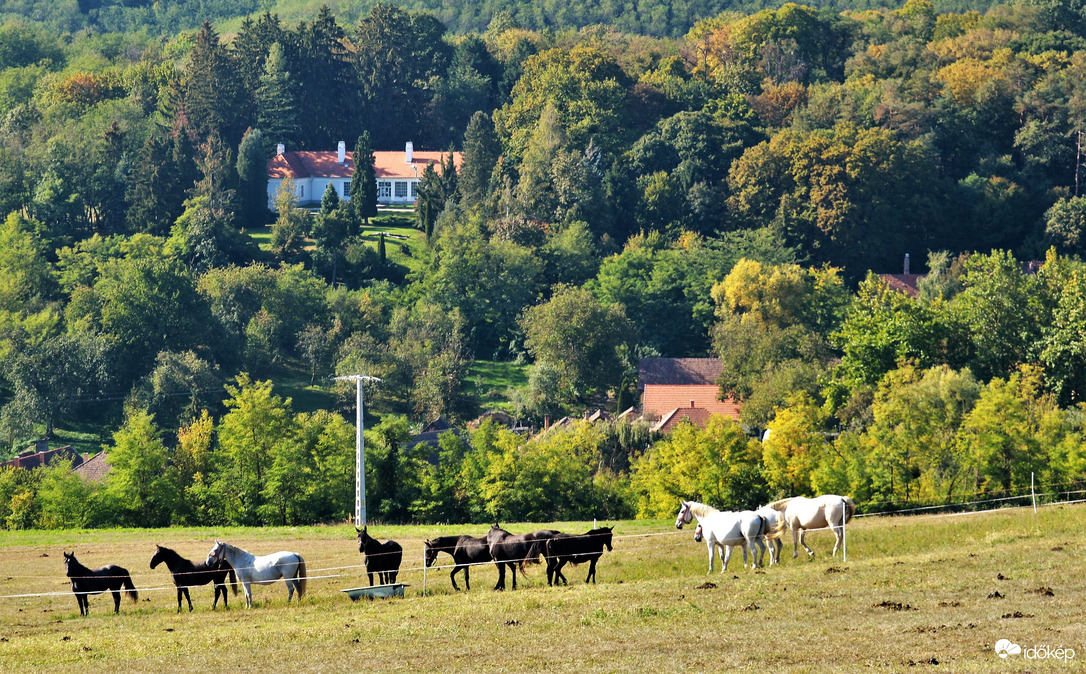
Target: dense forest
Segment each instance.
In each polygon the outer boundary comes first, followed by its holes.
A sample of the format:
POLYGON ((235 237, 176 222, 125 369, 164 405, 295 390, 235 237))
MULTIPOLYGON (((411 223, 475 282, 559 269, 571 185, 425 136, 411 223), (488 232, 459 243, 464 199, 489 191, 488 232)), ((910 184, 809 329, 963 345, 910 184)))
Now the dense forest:
POLYGON ((584 4, 577 16, 487 6, 471 18, 380 4, 339 15, 326 5, 297 20, 282 19, 263 3, 220 3, 237 30, 168 18, 187 3, 4 3, 0 43, 0 434, 7 455, 78 428, 94 428, 113 468, 106 484, 86 483, 64 468, 0 471, 0 524, 7 527, 316 522, 346 518, 351 507, 353 390, 328 384, 331 375, 363 372, 383 379, 367 391, 370 510, 385 521, 477 521, 664 515, 681 495, 731 508, 815 490, 848 493, 869 510, 1006 495, 1036 479, 1052 489, 1086 479, 1086 273, 1086 197, 1080 194, 1086 72, 1086 11, 1069 3, 1033 2, 959 10, 911 0, 902 7, 851 9, 794 5, 726 12, 684 22, 584 4), (413 429, 440 416, 462 424, 498 401, 530 427, 595 406, 617 411, 629 406, 641 356, 709 356, 724 360, 721 392, 743 402, 741 425, 722 420, 655 438, 643 423, 571 424, 529 438, 489 423, 430 448, 405 449, 413 429), (275 213, 266 209, 266 163, 278 142, 294 149, 331 149, 342 139, 363 167, 377 150, 414 147, 464 153, 424 172, 417 209, 401 216, 377 211, 372 183, 357 178, 349 202, 329 190, 319 209, 299 210, 284 190, 275 213), (526 368, 526 381, 503 390, 469 390, 466 373, 478 363, 526 368), (300 372, 333 403, 299 409, 272 385, 300 372), (892 289, 874 273, 900 272, 906 252, 925 275, 915 297, 892 289), (413 235, 385 240, 394 218, 410 219, 413 235))

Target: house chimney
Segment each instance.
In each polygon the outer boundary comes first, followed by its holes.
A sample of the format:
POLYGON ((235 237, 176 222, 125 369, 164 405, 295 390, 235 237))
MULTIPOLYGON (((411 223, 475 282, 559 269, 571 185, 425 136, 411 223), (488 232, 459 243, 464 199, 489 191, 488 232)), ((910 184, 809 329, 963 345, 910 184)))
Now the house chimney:
POLYGON ((346 156, 346 146, 345 141, 339 141, 337 151, 337 162, 341 165, 345 164, 346 156))
POLYGON ((906 252, 904 260, 904 274, 906 275, 910 274, 910 254, 906 252))
POLYGON ((690 401, 690 406, 692 409, 695 408, 695 401, 693 400, 690 401))
POLYGON ((411 141, 407 141, 405 148, 405 163, 410 165, 413 161, 413 144, 411 141))
POLYGON ((277 156, 279 155, 283 155, 285 152, 285 146, 283 143, 279 143, 278 145, 277 143, 277 156))

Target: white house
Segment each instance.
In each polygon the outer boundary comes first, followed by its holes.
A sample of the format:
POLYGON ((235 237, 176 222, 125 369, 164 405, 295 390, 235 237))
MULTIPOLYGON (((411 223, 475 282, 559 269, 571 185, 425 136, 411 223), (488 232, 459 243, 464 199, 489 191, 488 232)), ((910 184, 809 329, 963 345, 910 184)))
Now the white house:
MULTIPOLYGON (((292 178, 298 204, 303 206, 319 204, 328 184, 332 184, 342 200, 350 200, 350 187, 355 169, 353 158, 346 152, 346 143, 340 140, 337 151, 287 151, 283 144, 278 144, 276 156, 268 161, 268 203, 270 209, 275 210, 276 196, 284 179, 292 178)), ((412 142, 406 142, 405 152, 389 151, 374 151, 378 203, 386 205, 413 205, 417 198, 420 177, 428 164, 434 163, 439 172, 442 160, 448 153, 425 151, 414 152, 412 142)), ((454 164, 459 171, 462 160, 462 153, 453 152, 454 164)))

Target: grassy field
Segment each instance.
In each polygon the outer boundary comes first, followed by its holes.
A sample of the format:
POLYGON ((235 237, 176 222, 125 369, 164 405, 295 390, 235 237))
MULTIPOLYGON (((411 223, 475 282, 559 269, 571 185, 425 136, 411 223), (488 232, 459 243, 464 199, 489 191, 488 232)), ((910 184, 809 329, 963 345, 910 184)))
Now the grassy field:
MULTIPOLYGON (((1025 659, 1030 646, 1074 648, 1077 663, 1086 657, 1086 585, 1082 573, 1084 505, 949 517, 865 518, 850 525, 848 563, 828 557, 833 536, 821 531, 808 537, 817 558, 791 560, 789 540, 783 565, 752 572, 734 558, 729 572, 706 577, 706 549, 666 521, 620 522, 613 548, 600 562, 597 586, 583 584, 585 567, 568 572, 570 587, 547 588, 541 568, 534 568, 515 591, 492 592, 496 575, 491 565, 475 569, 470 593, 452 593, 447 568, 421 573, 422 540, 442 532, 484 533, 486 526, 371 527, 371 534, 398 539, 406 550, 400 580, 410 584, 405 599, 353 603, 337 590, 365 584, 352 528, 345 526, 287 529, 180 529, 147 531, 13 532, 1 534, 0 669, 46 671, 254 670, 399 671, 855 671, 872 667, 892 671, 1065 671, 1065 661, 1025 659), (230 611, 210 612, 211 588, 194 590, 195 612, 176 614, 175 596, 165 571, 147 569, 154 542, 167 545, 192 558, 204 556, 217 536, 259 553, 285 549, 304 553, 310 568, 309 592, 301 604, 286 606, 283 585, 257 587, 252 611, 233 596, 230 611), (117 563, 129 568, 141 593, 137 605, 125 600, 117 617, 107 596, 91 597, 91 616, 81 619, 63 578, 62 550, 74 550, 86 565, 117 563), (993 647, 1000 638, 1022 645, 1023 652, 1001 661, 993 647), (59 593, 42 597, 11 598, 22 593, 59 593)), ((582 531, 586 523, 557 523, 559 529, 582 531)), ((508 526, 515 533, 535 526, 508 526)))

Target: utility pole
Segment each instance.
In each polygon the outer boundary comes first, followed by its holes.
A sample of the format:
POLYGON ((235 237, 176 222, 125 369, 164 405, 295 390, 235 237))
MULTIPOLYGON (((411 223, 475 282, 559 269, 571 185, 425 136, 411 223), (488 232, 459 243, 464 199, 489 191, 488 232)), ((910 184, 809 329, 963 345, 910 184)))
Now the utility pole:
POLYGON ((356 478, 355 511, 355 527, 359 524, 366 525, 365 487, 363 404, 363 382, 381 382, 380 378, 363 375, 347 375, 334 378, 339 381, 354 381, 356 385, 356 478))

